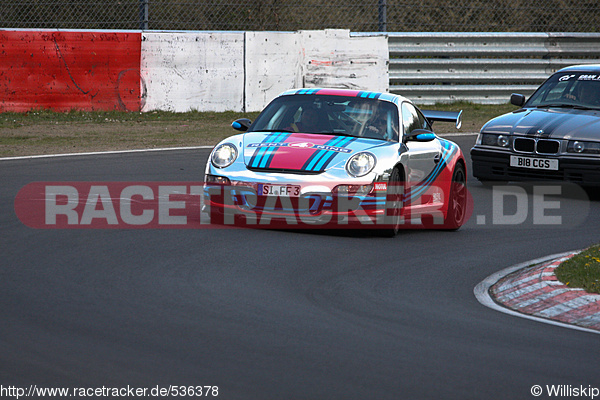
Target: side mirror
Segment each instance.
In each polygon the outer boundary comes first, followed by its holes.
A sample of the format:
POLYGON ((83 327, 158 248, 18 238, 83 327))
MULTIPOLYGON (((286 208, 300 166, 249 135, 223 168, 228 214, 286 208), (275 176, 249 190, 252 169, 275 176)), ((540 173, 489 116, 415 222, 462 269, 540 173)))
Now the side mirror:
POLYGON ((404 142, 411 141, 424 142, 428 142, 433 140, 437 137, 436 136, 433 132, 425 129, 415 129, 409 134, 404 136, 404 142))
POLYGON ((513 93, 512 95, 511 93, 510 102, 511 104, 516 106, 521 107, 525 104, 525 100, 526 100, 524 95, 520 94, 513 93))
POLYGON ((252 123, 252 121, 246 118, 242 118, 234 121, 231 126, 236 130, 244 132, 247 131, 252 123))

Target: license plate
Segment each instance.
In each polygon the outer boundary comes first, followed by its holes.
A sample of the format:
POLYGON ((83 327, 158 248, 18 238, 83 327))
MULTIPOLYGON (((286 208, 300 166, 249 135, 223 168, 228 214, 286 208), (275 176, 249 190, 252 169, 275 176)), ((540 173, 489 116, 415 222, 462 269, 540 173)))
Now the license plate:
POLYGON ((265 196, 291 197, 296 197, 300 195, 300 191, 301 187, 298 185, 277 185, 263 184, 259 186, 259 194, 265 196))
POLYGON ((558 170, 558 159, 537 158, 529 157, 514 156, 510 156, 510 166, 515 167, 535 169, 550 170, 558 170))

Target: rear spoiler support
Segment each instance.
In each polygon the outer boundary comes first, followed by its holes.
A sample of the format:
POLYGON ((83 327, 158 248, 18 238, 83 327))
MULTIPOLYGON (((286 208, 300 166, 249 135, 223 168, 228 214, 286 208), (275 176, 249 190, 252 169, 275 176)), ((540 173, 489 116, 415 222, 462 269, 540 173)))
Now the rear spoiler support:
POLYGON ((457 112, 451 111, 421 110, 432 126, 435 121, 444 122, 451 122, 455 123, 456 128, 460 129, 462 122, 462 110, 457 112))

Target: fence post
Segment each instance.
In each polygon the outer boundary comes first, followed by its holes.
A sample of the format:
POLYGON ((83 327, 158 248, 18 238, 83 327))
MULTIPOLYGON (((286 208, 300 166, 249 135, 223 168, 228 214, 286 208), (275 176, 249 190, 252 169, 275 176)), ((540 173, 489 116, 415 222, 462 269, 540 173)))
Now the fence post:
POLYGON ((149 0, 139 0, 139 15, 140 29, 143 30, 148 30, 148 4, 149 0))
POLYGON ((385 0, 379 0, 378 5, 379 32, 387 32, 387 23, 386 19, 387 9, 387 1, 385 0))

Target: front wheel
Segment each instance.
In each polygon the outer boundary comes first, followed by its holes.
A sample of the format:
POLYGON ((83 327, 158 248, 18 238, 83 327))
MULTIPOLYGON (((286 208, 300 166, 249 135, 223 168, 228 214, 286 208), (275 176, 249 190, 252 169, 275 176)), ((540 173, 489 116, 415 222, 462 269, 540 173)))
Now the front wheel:
POLYGON ((459 162, 455 167, 453 174, 450 190, 448 209, 444 225, 444 228, 450 230, 457 230, 464 224, 467 213, 467 197, 466 174, 464 166, 459 162))
POLYGON ((386 199, 386 228, 382 229, 381 233, 385 236, 390 237, 396 236, 400 229, 401 223, 401 212, 403 205, 404 186, 403 182, 403 178, 400 171, 396 168, 394 168, 389 179, 387 188, 386 199))

